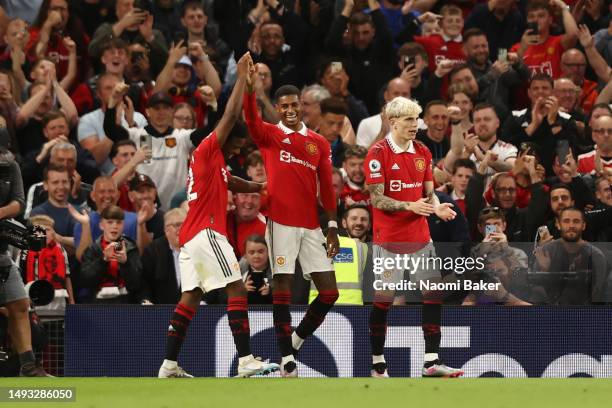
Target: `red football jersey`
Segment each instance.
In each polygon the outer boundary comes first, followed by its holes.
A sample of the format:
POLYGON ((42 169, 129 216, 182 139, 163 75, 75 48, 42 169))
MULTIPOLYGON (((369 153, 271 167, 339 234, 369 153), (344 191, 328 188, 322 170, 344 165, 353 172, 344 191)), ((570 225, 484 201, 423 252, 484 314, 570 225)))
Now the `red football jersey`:
MULTIPOLYGON (((561 75, 560 63, 561 61, 561 56, 564 50, 561 41, 562 36, 549 36, 547 40, 542 44, 532 45, 528 47, 523 57, 524 62, 528 67, 532 75, 539 73, 545 73, 555 79, 561 75)), ((511 49, 512 52, 516 52, 520 46, 520 43, 516 43, 511 49)))
MULTIPOLYGON (((413 141, 410 147, 402 152, 389 135, 384 139, 378 142, 371 147, 365 160, 366 184, 384 184, 384 195, 395 200, 415 202, 424 196, 424 182, 433 181, 432 162, 432 155, 428 148, 418 141, 413 141)), ((384 243, 430 243, 430 234, 426 217, 416 214, 411 211, 401 211, 387 212, 373 207, 373 242, 385 247, 384 243)))
MULTIPOLYGON (((592 152, 585 153, 578 156, 578 172, 582 174, 594 174, 595 170, 595 150, 590 151, 592 152)), ((604 168, 612 168, 612 158, 605 159, 607 158, 602 157, 601 160, 604 168)))
POLYGON ((189 211, 179 233, 179 244, 183 246, 202 230, 206 228, 210 228, 227 237, 227 205, 228 179, 230 175, 226 168, 226 163, 214 131, 202 141, 192 155, 187 180, 187 197, 189 204, 189 211))
POLYGON ((465 55, 463 51, 463 45, 461 40, 455 41, 449 39, 447 42, 441 35, 435 34, 428 36, 415 36, 414 41, 423 45, 429 56, 429 60, 428 67, 430 72, 434 72, 439 62, 444 59, 448 59, 458 64, 465 62, 465 55))
POLYGON ((263 237, 265 236, 266 226, 266 219, 260 212, 255 219, 245 222, 237 222, 236 217, 234 212, 229 212, 228 215, 228 240, 237 254, 239 260, 245 253, 245 247, 247 238, 251 235, 257 234, 263 237))
POLYGON ((350 182, 345 183, 342 191, 340 197, 341 201, 345 203, 345 208, 351 205, 356 204, 362 204, 368 206, 371 212, 370 201, 370 194, 366 189, 365 191, 358 186, 354 185, 350 182), (350 197, 350 201, 346 200, 350 197))
POLYGON ((251 136, 260 149, 265 165, 267 177, 267 188, 269 196, 268 207, 268 217, 277 223, 288 226, 316 229, 320 226, 318 217, 317 184, 318 179, 321 202, 324 209, 336 212, 336 200, 332 184, 331 148, 326 139, 303 125, 301 132, 295 132, 281 124, 275 125, 263 122, 258 113, 255 95, 246 93, 244 100, 245 119, 251 136))

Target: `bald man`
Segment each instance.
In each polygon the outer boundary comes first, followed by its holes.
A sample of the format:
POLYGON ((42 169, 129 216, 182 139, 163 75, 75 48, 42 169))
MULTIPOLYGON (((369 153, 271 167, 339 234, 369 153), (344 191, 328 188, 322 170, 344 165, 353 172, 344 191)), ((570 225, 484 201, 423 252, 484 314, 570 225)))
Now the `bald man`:
POLYGON ((587 61, 585 55, 579 50, 575 48, 567 49, 562 55, 561 60, 561 66, 562 76, 571 79, 577 86, 581 88, 581 93, 579 96, 578 104, 584 111, 588 115, 591 111, 594 104, 598 96, 597 87, 597 83, 589 80, 585 78, 585 73, 587 66, 587 61))
MULTIPOLYGON (((356 144, 365 147, 366 149, 370 147, 375 140, 381 130, 382 122, 380 113, 378 114, 367 118, 361 121, 358 128, 357 135, 356 144)), ((408 98, 411 98, 411 90, 409 82, 399 77, 396 77, 388 82, 387 87, 384 93, 384 98, 385 104, 392 100, 396 97, 401 96, 408 98)))

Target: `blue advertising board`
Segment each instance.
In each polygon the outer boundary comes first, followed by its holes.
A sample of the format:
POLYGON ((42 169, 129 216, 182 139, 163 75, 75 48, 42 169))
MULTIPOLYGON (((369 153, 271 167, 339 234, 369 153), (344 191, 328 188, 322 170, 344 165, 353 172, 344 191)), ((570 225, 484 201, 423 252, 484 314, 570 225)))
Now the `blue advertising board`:
MULTIPOLYGON (((482 306, 478 307, 443 307, 441 357, 448 366, 464 368, 467 377, 612 377, 612 307, 506 307, 482 306)), ((167 305, 146 306, 126 305, 76 305, 67 308, 65 326, 65 376, 117 376, 138 377, 155 376, 164 356, 167 326, 174 307, 167 305)), ((371 360, 368 331, 369 307, 337 306, 332 309, 324 323, 305 343, 298 356, 300 377, 369 377, 371 360)), ((236 375, 237 356, 223 306, 201 306, 188 329, 188 335, 179 358, 179 363, 185 370, 198 377, 208 376, 225 377, 236 375)), ((394 307, 389 314, 388 329, 385 354, 391 377, 418 377, 422 366, 424 342, 420 325, 420 307, 394 307)), ((253 353, 271 361, 279 361, 270 306, 252 306, 249 312, 253 353)), ((293 325, 297 325, 306 311, 306 306, 294 306, 292 310, 293 325)))

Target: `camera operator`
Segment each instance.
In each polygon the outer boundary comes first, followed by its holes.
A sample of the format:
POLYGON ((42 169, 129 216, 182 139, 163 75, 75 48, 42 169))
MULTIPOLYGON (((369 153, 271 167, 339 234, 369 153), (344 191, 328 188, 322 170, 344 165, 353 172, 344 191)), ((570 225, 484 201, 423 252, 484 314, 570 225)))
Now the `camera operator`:
MULTIPOLYGON (((15 349, 19 356, 21 376, 49 376, 37 363, 32 349, 30 321, 28 312, 30 303, 17 267, 12 261, 9 255, 7 242, 0 242, 0 304, 6 307, 9 319, 8 331, 15 349)), ((25 206, 25 200, 20 170, 12 155, 5 149, 0 147, 0 219, 6 219, 16 217, 22 213, 25 206)))

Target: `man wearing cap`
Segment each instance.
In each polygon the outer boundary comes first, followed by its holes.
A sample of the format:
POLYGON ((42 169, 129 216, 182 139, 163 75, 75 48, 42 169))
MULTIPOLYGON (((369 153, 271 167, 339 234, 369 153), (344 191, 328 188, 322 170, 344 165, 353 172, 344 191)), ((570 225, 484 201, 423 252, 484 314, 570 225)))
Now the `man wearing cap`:
POLYGON ((187 177, 187 166, 190 153, 208 133, 207 128, 195 129, 176 129, 172 128, 173 104, 171 96, 165 92, 159 92, 152 95, 147 102, 146 114, 149 124, 143 128, 139 127, 133 127, 125 128, 116 124, 115 119, 117 105, 124 97, 129 87, 124 83, 117 83, 109 98, 104 118, 104 133, 115 142, 126 139, 132 140, 138 146, 148 145, 148 139, 151 138, 152 155, 151 159, 137 166, 137 171, 150 177, 156 185, 161 208, 167 209, 173 196, 178 192, 183 190, 187 177))
POLYGON ((132 203, 134 208, 137 213, 144 213, 144 219, 146 224, 146 228, 149 234, 153 234, 153 239, 156 239, 164 235, 164 211, 157 208, 157 190, 155 184, 151 178, 144 174, 137 174, 129 181, 129 198, 132 203))

